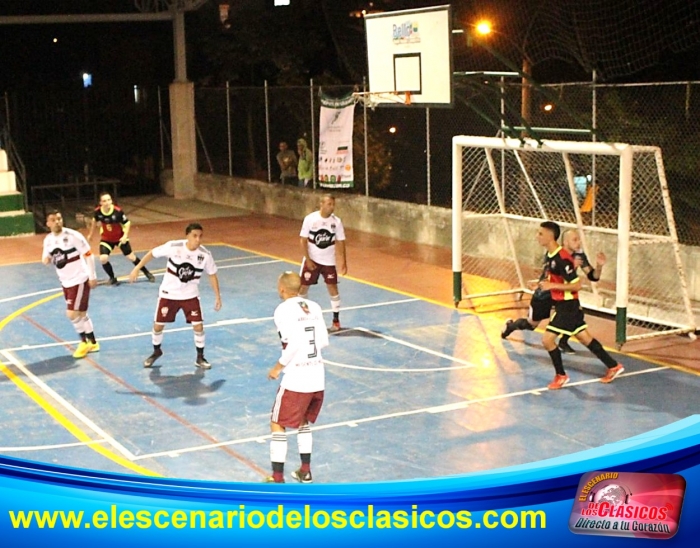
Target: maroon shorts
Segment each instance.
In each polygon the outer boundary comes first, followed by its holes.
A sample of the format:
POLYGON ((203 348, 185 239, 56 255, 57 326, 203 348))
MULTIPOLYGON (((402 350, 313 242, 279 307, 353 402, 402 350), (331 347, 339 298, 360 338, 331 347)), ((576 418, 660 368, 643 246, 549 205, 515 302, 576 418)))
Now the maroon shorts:
POLYGON ((90 291, 89 281, 67 288, 63 287, 63 291, 67 307, 67 310, 78 311, 84 312, 88 310, 88 306, 90 291))
POLYGON ((310 271, 307 267, 305 260, 302 265, 300 276, 301 278, 301 285, 308 286, 317 284, 319 275, 322 275, 326 284, 338 284, 338 277, 336 267, 334 266, 321 265, 316 262, 316 269, 310 271))
POLYGON ((322 406, 324 395, 324 391, 305 393, 291 391, 280 387, 278 390, 271 412, 271 421, 284 427, 297 428, 304 422, 315 423, 322 406))
POLYGON ((199 323, 203 322, 199 298, 195 297, 190 299, 180 300, 173 300, 160 297, 158 301, 154 321, 157 323, 170 323, 174 322, 178 311, 182 310, 185 315, 187 323, 199 323))

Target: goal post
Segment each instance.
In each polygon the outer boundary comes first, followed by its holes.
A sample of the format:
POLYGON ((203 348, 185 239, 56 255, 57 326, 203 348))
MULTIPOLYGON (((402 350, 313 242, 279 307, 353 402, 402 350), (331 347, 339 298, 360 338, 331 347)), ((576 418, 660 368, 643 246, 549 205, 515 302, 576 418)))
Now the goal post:
POLYGON ((604 252, 607 259, 600 282, 590 284, 587 279, 579 294, 583 307, 614 315, 616 319, 616 341, 619 346, 629 341, 671 334, 694 333, 696 327, 678 241, 661 151, 658 147, 613 143, 518 139, 491 137, 455 136, 453 140, 452 233, 453 292, 455 306, 466 300, 473 307, 502 305, 532 293, 531 281, 539 276, 544 252, 534 239, 540 223, 546 220, 557 222, 563 230, 578 229, 583 247, 593 264, 597 252, 604 252))

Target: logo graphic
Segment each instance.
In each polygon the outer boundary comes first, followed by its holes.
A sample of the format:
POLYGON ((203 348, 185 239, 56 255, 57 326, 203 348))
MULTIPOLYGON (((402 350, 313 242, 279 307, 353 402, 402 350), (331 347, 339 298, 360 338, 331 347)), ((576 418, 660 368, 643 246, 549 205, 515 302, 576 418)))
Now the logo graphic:
POLYGON ((167 315, 169 308, 167 307, 162 307, 160 311, 162 317, 164 317, 167 315))
POLYGON ((182 263, 177 270, 177 277, 182 283, 186 283, 194 279, 195 275, 195 269, 192 264, 186 263, 182 263))
POLYGON ((299 301, 299 303, 298 303, 303 312, 307 315, 311 312, 310 311, 308 305, 306 301, 299 301))
POLYGON ((677 533, 686 486, 685 478, 675 474, 655 474, 624 472, 592 472, 586 474, 581 478, 569 521, 569 528, 573 533, 623 537, 665 539, 673 537, 677 533))
POLYGON ((325 229, 320 229, 313 237, 312 241, 317 247, 321 249, 325 249, 329 247, 334 244, 333 237, 334 239, 334 234, 329 231, 325 229))
POLYGON ((198 255, 197 257, 197 261, 200 262, 200 263, 204 261, 204 255, 198 255))
POLYGON ((401 24, 392 26, 392 39, 395 45, 396 44, 420 43, 421 42, 419 31, 418 22, 409 20, 401 24))

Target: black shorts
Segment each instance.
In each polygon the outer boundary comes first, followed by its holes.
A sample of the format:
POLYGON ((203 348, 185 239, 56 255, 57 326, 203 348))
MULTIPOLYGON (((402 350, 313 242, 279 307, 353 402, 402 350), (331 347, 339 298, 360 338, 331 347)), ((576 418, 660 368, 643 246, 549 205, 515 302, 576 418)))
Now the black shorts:
POLYGON ((120 248, 124 256, 128 256, 132 253, 132 249, 128 240, 122 244, 118 242, 112 242, 100 241, 100 255, 110 255, 113 250, 117 248, 120 248))
POLYGON ((555 301, 555 312, 546 329, 551 332, 573 336, 587 328, 582 308, 579 299, 555 301))
POLYGON ((552 308, 555 302, 548 295, 547 297, 541 298, 533 297, 530 302, 530 307, 528 316, 530 320, 538 323, 550 317, 552 308))

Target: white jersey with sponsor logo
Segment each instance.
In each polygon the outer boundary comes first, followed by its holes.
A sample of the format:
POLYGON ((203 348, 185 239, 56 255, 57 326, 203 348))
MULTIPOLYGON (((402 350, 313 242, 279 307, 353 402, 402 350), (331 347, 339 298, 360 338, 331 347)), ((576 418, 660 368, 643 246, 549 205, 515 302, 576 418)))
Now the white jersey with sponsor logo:
POLYGON ((48 257, 55 268, 61 285, 66 288, 75 286, 83 283, 91 277, 95 279, 94 268, 94 259, 91 255, 91 248, 84 236, 78 231, 68 228, 64 228, 59 234, 50 233, 44 238, 42 260, 48 257), (92 261, 93 269, 89 268, 87 261, 92 261))
POLYGON ((286 300, 277 307, 274 314, 274 321, 283 344, 283 350, 278 362, 284 366, 281 387, 288 390, 305 393, 321 391, 325 389, 325 379, 323 359, 320 351, 329 344, 327 329, 324 322, 321 307, 315 302, 299 297, 294 297, 286 300))
POLYGON ((199 296, 199 283, 203 273, 210 275, 216 274, 217 267, 211 254, 205 247, 200 245, 196 250, 191 251, 186 247, 187 240, 173 240, 155 248, 151 252, 154 258, 167 257, 166 272, 161 283, 159 293, 159 297, 175 300, 185 300, 199 296))
POLYGON ((305 217, 300 234, 300 236, 308 240, 308 254, 310 259, 316 263, 327 266, 336 266, 335 245, 336 241, 345 241, 344 227, 340 219, 333 214, 326 218, 322 217, 320 211, 315 211, 305 217))

